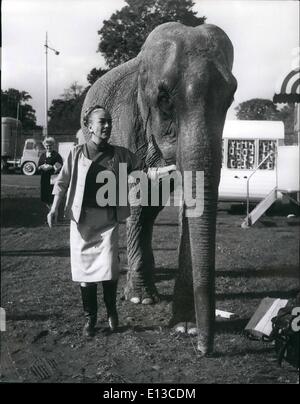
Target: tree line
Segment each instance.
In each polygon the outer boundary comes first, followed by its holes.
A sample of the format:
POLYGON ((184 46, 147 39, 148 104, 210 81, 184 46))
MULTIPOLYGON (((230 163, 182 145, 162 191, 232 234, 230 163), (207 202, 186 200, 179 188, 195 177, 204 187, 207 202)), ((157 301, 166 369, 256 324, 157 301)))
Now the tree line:
MULTIPOLYGON (((93 68, 87 75, 88 86, 84 87, 75 82, 70 85, 59 98, 52 100, 48 113, 49 117, 48 129, 50 133, 75 133, 80 127, 80 115, 85 96, 89 88, 97 79, 116 66, 129 60, 137 55, 149 33, 157 26, 166 22, 177 21, 190 26, 197 26, 205 23, 206 16, 198 17, 193 9, 194 4, 192 0, 126 0, 127 5, 112 14, 110 18, 104 21, 102 27, 98 32, 99 40, 97 51, 103 55, 106 63, 106 68, 93 68)), ((273 120, 283 120, 288 131, 293 127, 293 119, 294 113, 292 104, 286 106, 280 111, 271 100, 255 98, 241 103, 236 109, 236 115, 238 119, 273 120)), ((21 121, 24 129, 42 129, 36 125, 35 111, 28 102, 31 98, 29 93, 11 88, 5 91, 1 91, 1 98, 2 116, 18 117, 21 121)))

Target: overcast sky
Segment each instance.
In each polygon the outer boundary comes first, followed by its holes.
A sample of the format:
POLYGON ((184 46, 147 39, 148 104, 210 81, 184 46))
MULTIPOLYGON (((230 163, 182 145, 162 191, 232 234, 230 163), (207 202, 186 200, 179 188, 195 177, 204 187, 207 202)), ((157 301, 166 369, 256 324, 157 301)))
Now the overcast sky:
MULTIPOLYGON (((50 46, 60 51, 59 57, 50 51, 48 56, 49 80, 49 106, 53 98, 57 98, 75 81, 84 86, 88 84, 86 77, 93 67, 105 67, 104 58, 96 51, 99 39, 97 32, 102 26, 103 20, 108 19, 114 11, 122 8, 126 3, 122 0, 2 0, 2 90, 11 87, 29 92, 33 98, 31 103, 36 111, 38 125, 44 125, 45 73, 45 56, 44 47, 46 30, 50 46)), ((226 31, 233 43, 235 51, 235 58, 233 71, 238 81, 238 88, 233 105, 229 111, 228 118, 234 118, 235 113, 233 108, 240 102, 256 97, 269 99, 273 97, 276 82, 291 66, 293 49, 299 47, 299 1, 270 0, 266 1, 215 0, 194 0, 195 4, 194 9, 199 16, 206 15, 208 23, 216 24, 226 31)))

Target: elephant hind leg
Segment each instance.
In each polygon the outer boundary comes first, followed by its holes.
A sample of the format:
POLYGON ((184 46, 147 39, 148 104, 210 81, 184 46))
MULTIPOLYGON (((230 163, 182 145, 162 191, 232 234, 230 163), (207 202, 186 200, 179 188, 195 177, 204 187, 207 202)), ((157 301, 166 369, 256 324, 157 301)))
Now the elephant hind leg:
POLYGON ((127 282, 124 291, 124 298, 134 303, 153 304, 159 301, 159 296, 155 285, 154 276, 154 268, 155 266, 152 248, 152 238, 153 224, 155 219, 162 207, 145 207, 137 206, 131 208, 131 215, 127 221, 127 241, 128 263, 129 269, 127 275, 127 282))

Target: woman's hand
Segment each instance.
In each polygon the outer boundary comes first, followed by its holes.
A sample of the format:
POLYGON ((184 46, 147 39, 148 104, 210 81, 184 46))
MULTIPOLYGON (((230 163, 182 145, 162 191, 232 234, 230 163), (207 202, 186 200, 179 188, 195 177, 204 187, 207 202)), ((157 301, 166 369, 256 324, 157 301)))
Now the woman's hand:
POLYGON ((177 169, 175 164, 170 165, 165 167, 164 168, 168 170, 169 173, 173 171, 177 171, 175 170, 177 169))
POLYGON ((40 170, 47 171, 51 170, 53 167, 54 166, 44 163, 46 164, 44 164, 40 166, 39 167, 40 170))
POLYGON ((47 222, 49 226, 49 228, 52 228, 54 224, 58 223, 57 222, 58 216, 58 208, 56 209, 52 209, 52 207, 47 216, 47 222))
POLYGON ((59 173, 62 167, 62 165, 60 163, 56 162, 53 167, 54 168, 54 172, 55 174, 59 173))
POLYGON ((45 164, 44 168, 45 168, 46 171, 49 171, 53 169, 53 166, 49 164, 45 164))
POLYGON ((152 167, 148 169, 147 175, 150 180, 158 180, 168 176, 170 173, 176 170, 176 165, 168 165, 170 166, 158 167, 152 167))
POLYGON ((56 194, 55 196, 54 194, 54 199, 50 210, 47 216, 47 222, 50 228, 52 228, 54 224, 56 224, 57 223, 59 207, 62 199, 62 195, 56 194))

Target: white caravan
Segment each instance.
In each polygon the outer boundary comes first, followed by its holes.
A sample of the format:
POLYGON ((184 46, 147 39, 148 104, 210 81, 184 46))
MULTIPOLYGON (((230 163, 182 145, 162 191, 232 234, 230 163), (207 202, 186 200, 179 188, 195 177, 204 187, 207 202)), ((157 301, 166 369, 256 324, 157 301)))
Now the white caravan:
POLYGON ((269 206, 284 195, 290 196, 297 193, 299 202, 299 146, 284 146, 284 124, 280 121, 268 121, 237 120, 225 122, 223 134, 223 150, 221 176, 219 188, 219 201, 247 201, 248 205, 250 201, 261 201, 257 207, 255 215, 247 222, 252 225, 269 206))

